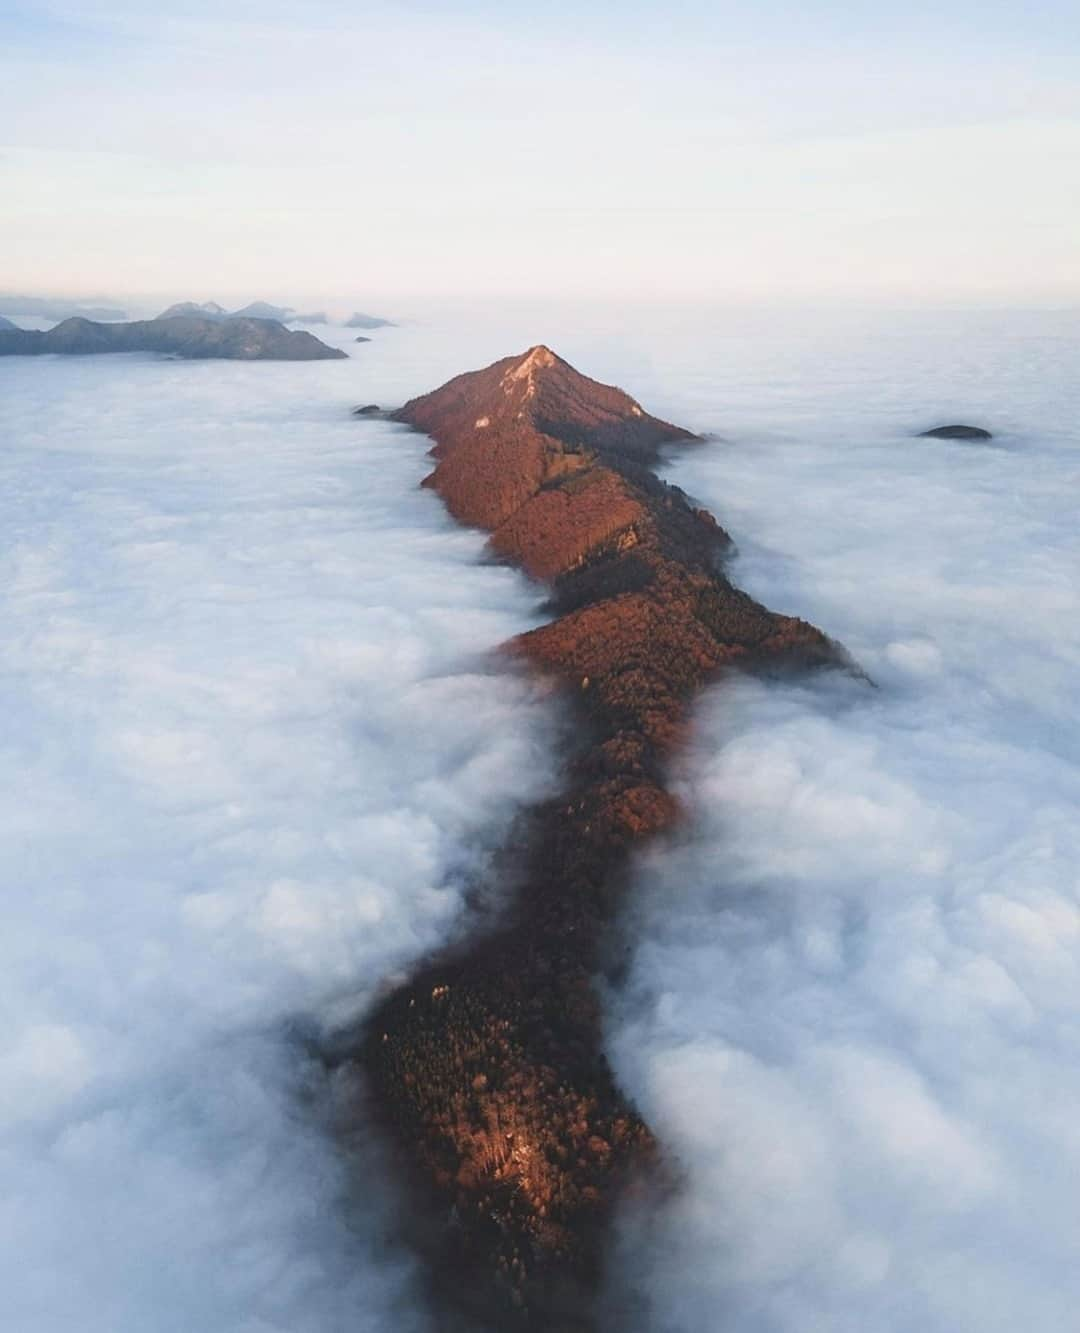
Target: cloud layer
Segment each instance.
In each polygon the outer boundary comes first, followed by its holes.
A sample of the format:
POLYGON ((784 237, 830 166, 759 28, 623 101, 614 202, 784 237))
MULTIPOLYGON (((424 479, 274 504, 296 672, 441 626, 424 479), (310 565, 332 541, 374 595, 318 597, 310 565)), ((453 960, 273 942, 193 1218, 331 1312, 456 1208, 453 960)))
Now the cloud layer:
POLYGON ((1011 318, 955 341, 957 320, 873 331, 861 348, 851 333, 750 340, 710 379, 693 378, 699 423, 735 429, 672 467, 670 476, 711 506, 742 544, 735 577, 773 606, 807 616, 847 643, 879 688, 848 680, 720 686, 700 706, 696 742, 677 770, 693 820, 683 839, 653 852, 641 866, 630 938, 637 940, 630 984, 611 1009, 615 1063, 681 1171, 682 1187, 649 1226, 627 1219, 624 1246, 649 1333, 729 1328, 744 1332, 1006 1333, 1021 1324, 1053 1333, 1072 1328, 1080 1290, 1075 1183, 1080 1173, 1080 881, 1080 641, 1077 393, 1065 369, 1078 350, 1075 330, 1011 318), (955 413, 1002 430, 994 446, 975 448, 909 438, 955 413))
POLYGON ((349 419, 361 368, 205 366, 127 357, 4 365, 3 552, 0 684, 5 926, 0 952, 0 1151, 6 1192, 0 1216, 0 1275, 7 1320, 25 1333, 189 1333, 298 1333, 417 1326, 407 1265, 385 1242, 386 1203, 369 1173, 363 1205, 344 1220, 342 1168, 320 1126, 321 1084, 292 1033, 316 1032, 363 1008, 378 986, 453 928, 465 888, 516 805, 545 789, 551 715, 526 681, 497 671, 484 653, 534 620, 533 599, 516 573, 479 563, 480 536, 456 529, 418 483, 425 469, 423 440, 393 426, 349 419))
POLYGON ((549 312, 390 331, 347 362, 309 366, 184 365, 137 358, 12 362, 0 367, 4 427, 0 764, 6 927, 1 945, 0 1282, 19 1333, 327 1333, 422 1328, 411 1268, 385 1237, 391 1204, 361 1137, 359 1206, 340 1208, 348 1183, 320 1125, 324 1089, 302 1040, 362 1008, 379 986, 454 927, 464 888, 516 807, 548 784, 552 713, 521 679, 493 672, 484 650, 534 621, 532 596, 513 572, 477 563, 480 543, 418 489, 424 443, 390 426, 348 418, 353 402, 399 402, 460 370, 544 339, 590 374, 622 383, 656 413, 723 438, 682 456, 670 475, 717 512, 741 545, 736 579, 778 609, 804 614, 844 640, 878 684, 726 685, 702 702, 696 739, 675 775, 694 818, 684 838, 643 861, 628 929, 635 948, 629 986, 611 1002, 611 1047, 622 1077, 683 1171, 683 1189, 624 1242, 639 1303, 633 1333, 806 1333, 1012 1333, 1020 1319, 1043 1333, 1071 1330, 1076 1301, 1080 958, 1077 532, 1079 335, 1075 316, 797 317, 715 312, 692 326, 549 312), (956 418, 990 426, 999 436, 989 448, 912 440, 913 431, 956 418))

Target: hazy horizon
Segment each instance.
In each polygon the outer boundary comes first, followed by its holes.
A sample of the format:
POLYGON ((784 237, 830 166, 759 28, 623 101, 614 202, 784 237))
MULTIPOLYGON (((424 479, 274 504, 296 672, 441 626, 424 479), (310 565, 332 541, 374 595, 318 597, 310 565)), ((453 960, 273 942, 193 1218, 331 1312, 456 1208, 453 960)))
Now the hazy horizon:
POLYGON ((298 16, 279 3, 220 8, 190 0, 152 17, 129 0, 87 3, 2 4, 5 41, 1 62, 11 111, 0 149, 6 207, 0 226, 2 289, 148 303, 175 298, 237 302, 259 298, 315 307, 357 299, 411 312, 454 297, 668 302, 1055 305, 1080 302, 1080 93, 1074 75, 1080 48, 1080 18, 1063 3, 1053 3, 1034 21, 1011 6, 954 3, 866 15, 849 2, 817 6, 813 14, 777 0, 748 13, 700 3, 524 7, 466 3, 449 16, 432 5, 315 3, 298 16))

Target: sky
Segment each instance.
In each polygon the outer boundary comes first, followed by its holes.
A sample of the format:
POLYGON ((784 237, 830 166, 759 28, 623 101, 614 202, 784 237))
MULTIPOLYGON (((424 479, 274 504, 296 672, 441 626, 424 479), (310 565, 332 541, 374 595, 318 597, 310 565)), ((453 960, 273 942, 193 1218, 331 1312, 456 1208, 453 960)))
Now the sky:
POLYGON ((420 315, 434 302, 464 298, 738 302, 806 301, 1068 305, 1080 301, 1080 20, 1075 5, 1055 0, 1036 8, 960 0, 934 5, 664 3, 370 3, 182 0, 161 11, 127 0, 99 3, 0 3, 0 69, 7 107, 0 139, 0 289, 60 295, 279 301, 294 305, 388 304, 393 312, 420 315))

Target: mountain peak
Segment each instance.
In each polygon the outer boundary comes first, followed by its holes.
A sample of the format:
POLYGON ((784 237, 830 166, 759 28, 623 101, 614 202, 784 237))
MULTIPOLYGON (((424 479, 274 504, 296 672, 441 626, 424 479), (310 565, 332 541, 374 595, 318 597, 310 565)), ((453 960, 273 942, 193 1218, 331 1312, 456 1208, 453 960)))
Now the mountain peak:
POLYGON ((544 368, 552 367, 558 362, 565 365, 550 348, 542 344, 536 344, 519 358, 518 365, 512 373, 517 377, 544 368))
POLYGON ((590 379, 541 343, 516 356, 505 358, 479 371, 459 375, 435 391, 409 402, 395 416, 434 437, 440 489, 454 513, 465 521, 491 527, 509 515, 545 478, 579 469, 590 455, 605 455, 645 464, 655 460, 663 443, 694 438, 689 432, 650 415, 622 390, 590 379))
POLYGON ((559 359, 550 349, 543 345, 536 345, 528 350, 506 373, 503 379, 503 390, 508 395, 513 394, 519 385, 525 384, 525 398, 532 398, 536 390, 535 380, 537 375, 556 366, 564 367, 572 375, 577 374, 567 364, 559 359))

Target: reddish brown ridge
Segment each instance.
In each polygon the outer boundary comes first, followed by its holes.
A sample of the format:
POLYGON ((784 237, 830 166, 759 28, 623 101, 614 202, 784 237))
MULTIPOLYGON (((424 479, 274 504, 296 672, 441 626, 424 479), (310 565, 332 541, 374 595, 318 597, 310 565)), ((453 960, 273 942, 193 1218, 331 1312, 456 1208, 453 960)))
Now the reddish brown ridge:
POLYGON ((781 663, 811 666, 838 663, 843 655, 820 631, 800 620, 772 613, 731 585, 718 566, 729 539, 712 517, 650 471, 662 444, 695 437, 651 416, 622 391, 588 379, 541 345, 415 399, 394 415, 433 437, 437 467, 426 480, 459 520, 490 530, 493 551, 551 585, 554 620, 506 645, 511 653, 564 680, 580 723, 560 796, 527 813, 502 864, 505 916, 476 941, 435 960, 383 1002, 370 1020, 362 1060, 378 1115, 410 1162, 428 1205, 418 1237, 432 1259, 438 1296, 482 1328, 593 1329, 604 1227, 619 1192, 653 1154, 650 1132, 616 1087, 603 1051, 600 1012, 593 984, 631 850, 672 824, 678 809, 664 783, 664 763, 681 734, 688 699, 723 666, 781 663))

